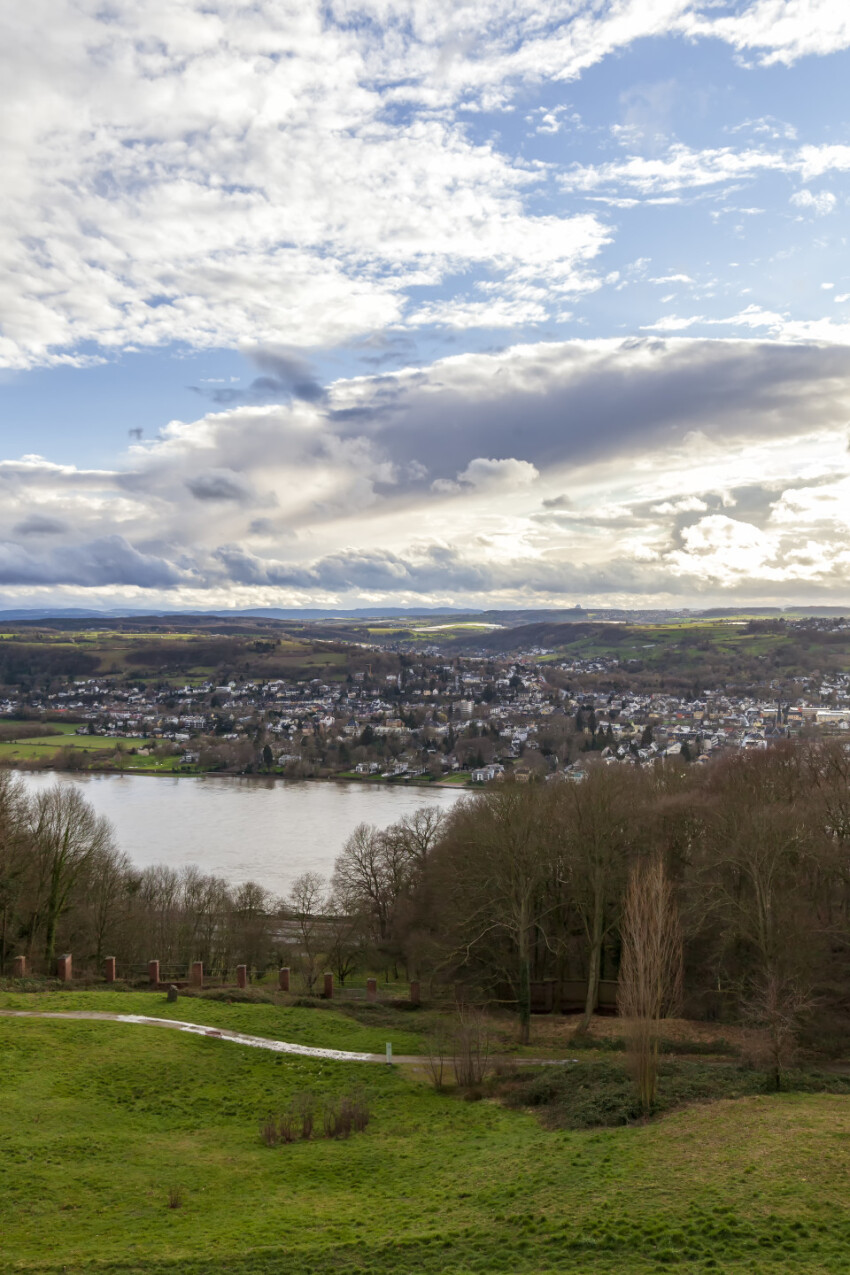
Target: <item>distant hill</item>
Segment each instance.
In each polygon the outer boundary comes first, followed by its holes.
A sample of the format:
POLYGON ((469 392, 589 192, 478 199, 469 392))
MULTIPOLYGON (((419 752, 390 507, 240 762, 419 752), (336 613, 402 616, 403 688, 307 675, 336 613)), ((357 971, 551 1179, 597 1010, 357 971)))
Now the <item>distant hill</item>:
POLYGON ((37 622, 41 621, 79 619, 90 620, 127 620, 138 621, 145 618, 189 619, 197 621, 207 618, 235 619, 240 618, 309 620, 414 618, 420 616, 479 616, 479 612, 466 609, 442 607, 413 609, 395 608, 366 608, 345 610, 302 608, 213 609, 206 611, 167 610, 147 609, 135 611, 124 608, 100 610, 77 608, 25 608, 0 610, 0 621, 37 622))

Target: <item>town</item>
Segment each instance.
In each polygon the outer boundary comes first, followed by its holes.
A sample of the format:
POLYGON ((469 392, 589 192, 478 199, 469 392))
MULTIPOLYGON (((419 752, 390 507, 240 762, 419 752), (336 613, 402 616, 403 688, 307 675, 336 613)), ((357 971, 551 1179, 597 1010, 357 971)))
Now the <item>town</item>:
MULTIPOLYGON (((27 767, 281 775, 292 778, 334 778, 399 783, 481 785, 503 777, 582 780, 590 764, 630 766, 672 762, 702 764, 724 750, 766 749, 779 740, 809 735, 850 737, 850 673, 833 659, 832 666, 775 675, 769 669, 746 685, 709 684, 710 663, 689 690, 656 687, 650 665, 606 653, 581 656, 559 647, 524 646, 521 626, 507 652, 476 650, 454 654, 451 637, 437 645, 433 632, 422 650, 398 633, 369 632, 370 642, 313 637, 289 671, 258 674, 251 662, 274 668, 279 641, 218 638, 221 666, 214 674, 182 676, 165 664, 155 676, 136 676, 130 667, 88 676, 73 676, 56 667, 48 677, 6 674, 0 707, 0 763, 27 767)), ((843 618, 794 620, 795 640, 807 647, 812 637, 832 640, 831 651, 844 654, 850 627, 843 618)), ((762 627, 750 624, 751 636, 762 641, 762 627)))

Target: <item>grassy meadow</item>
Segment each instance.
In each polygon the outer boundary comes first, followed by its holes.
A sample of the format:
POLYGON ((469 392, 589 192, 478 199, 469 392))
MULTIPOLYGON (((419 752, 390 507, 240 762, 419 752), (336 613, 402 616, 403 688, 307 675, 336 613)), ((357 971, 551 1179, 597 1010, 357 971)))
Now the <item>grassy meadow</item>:
MULTIPOLYGON (((760 1095, 681 1108, 651 1123, 585 1131, 548 1130, 531 1110, 434 1091, 416 1070, 276 1055, 216 1040, 109 1022, 0 1019, 0 1152, 4 1171, 0 1205, 0 1270, 194 1275, 329 1275, 341 1272, 643 1272, 850 1273, 850 1100, 835 1094, 760 1095), (269 1147, 259 1137, 259 1122, 307 1090, 325 1105, 356 1086, 368 1097, 372 1118, 367 1130, 340 1141, 321 1138, 269 1147)), ((82 991, 41 995, 3 992, 0 1007, 119 1009, 180 1017, 335 1048, 382 1049, 385 1028, 357 1021, 333 1008, 240 1004, 185 998, 170 1007, 160 994, 82 991)), ((399 1032, 392 1020, 396 1052, 419 1045, 418 1031, 399 1032)))

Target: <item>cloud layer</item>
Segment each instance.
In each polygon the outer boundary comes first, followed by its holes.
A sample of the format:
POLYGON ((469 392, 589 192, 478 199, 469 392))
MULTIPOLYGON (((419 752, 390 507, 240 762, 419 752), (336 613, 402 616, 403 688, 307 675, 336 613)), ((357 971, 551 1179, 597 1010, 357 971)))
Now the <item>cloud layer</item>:
MULTIPOLYGON (((25 6, 6 6, 0 22, 0 77, 6 101, 0 129, 5 195, 0 271, 8 292, 0 338, 0 364, 11 368, 58 362, 85 363, 116 351, 180 342, 193 349, 249 345, 330 346, 392 327, 508 328, 560 319, 573 299, 598 290, 608 278, 598 262, 613 229, 592 207, 568 207, 543 199, 554 167, 473 128, 477 117, 507 112, 542 85, 564 86, 642 38, 717 39, 767 65, 837 51, 850 45, 850 24, 843 6, 830 0, 764 0, 732 11, 704 0, 480 0, 474 5, 388 0, 297 0, 115 0, 106 11, 98 0, 36 0, 25 6)), ((664 157, 640 155, 572 168, 563 178, 563 191, 664 195, 782 170, 809 180, 850 166, 846 144, 803 146, 790 158, 783 150, 710 148, 700 152, 676 142, 664 157)), ((554 104, 540 118, 581 129, 581 118, 554 104)), ((647 111, 626 108, 624 140, 647 111)), ((828 212, 828 194, 812 194, 812 208, 828 212)), ((640 101, 657 104, 657 92, 644 89, 640 101)))
MULTIPOLYGON (((843 226, 850 195, 850 122, 837 118, 829 91, 849 57, 850 17, 835 0, 327 0, 35 0, 0 14, 0 146, 5 186, 0 245, 0 386, 49 385, 50 368, 124 370, 145 350, 152 381, 204 352, 210 366, 186 372, 184 406, 146 421, 145 437, 124 454, 110 441, 88 468, 35 455, 0 460, 0 585, 6 596, 196 606, 230 604, 644 602, 848 597, 850 294, 843 226)), ((54 437, 63 438, 63 403, 56 398, 54 437)))
POLYGON ((155 443, 134 446, 124 469, 84 471, 31 457, 1 464, 0 585, 8 591, 51 586, 115 589, 125 598, 147 595, 177 605, 350 603, 354 599, 519 604, 535 601, 700 601, 733 595, 794 599, 835 595, 850 584, 850 462, 846 427, 850 414, 850 350, 842 347, 683 339, 569 342, 450 357, 429 368, 336 382, 318 402, 294 398, 284 405, 240 406, 169 426, 155 443))

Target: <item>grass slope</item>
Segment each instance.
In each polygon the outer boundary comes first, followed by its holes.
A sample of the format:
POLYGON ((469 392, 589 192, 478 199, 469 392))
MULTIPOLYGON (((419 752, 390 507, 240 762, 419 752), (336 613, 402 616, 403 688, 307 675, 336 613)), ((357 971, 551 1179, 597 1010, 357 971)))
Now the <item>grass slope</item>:
POLYGON ((231 1003, 202 996, 181 995, 176 1003, 168 1004, 164 994, 144 992, 112 992, 99 990, 94 992, 47 992, 32 994, 0 991, 0 1009, 25 1009, 42 1013, 53 1012, 93 1011, 151 1016, 201 1024, 313 1047, 384 1054, 387 1041, 391 1042, 395 1055, 420 1053, 425 1046, 421 1035, 414 1031, 397 1029, 397 1015, 376 1006, 366 1012, 375 1025, 364 1025, 318 1002, 315 1008, 270 1004, 231 1003))
MULTIPOLYGON (((4 1168, 0 1207, 0 1268, 6 1270, 205 1275, 307 1275, 353 1272, 698 1272, 850 1272, 848 1193, 849 1101, 833 1096, 758 1097, 691 1108, 650 1125, 583 1133, 549 1133, 528 1113, 436 1094, 396 1070, 270 1055, 212 1040, 110 1023, 0 1020, 0 1154, 4 1168), (315 1141, 268 1149, 258 1138, 258 1120, 306 1088, 321 1098, 348 1089, 355 1082, 370 1094, 374 1117, 367 1131, 346 1142, 315 1141), (166 1197, 170 1187, 183 1189, 183 1207, 170 1210, 166 1197)), ((354 1046, 359 1027, 331 1010, 312 1016, 325 1033, 320 1043, 354 1046)), ((264 1007, 196 1003, 262 1035, 264 1007)))

